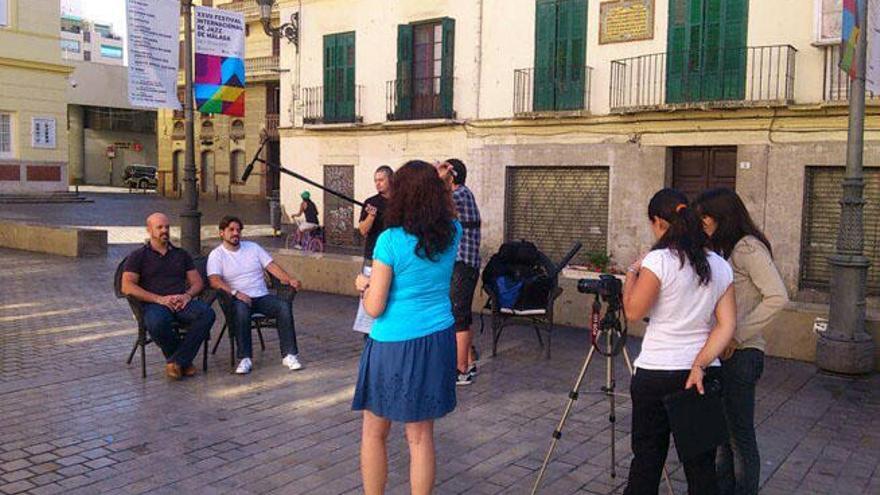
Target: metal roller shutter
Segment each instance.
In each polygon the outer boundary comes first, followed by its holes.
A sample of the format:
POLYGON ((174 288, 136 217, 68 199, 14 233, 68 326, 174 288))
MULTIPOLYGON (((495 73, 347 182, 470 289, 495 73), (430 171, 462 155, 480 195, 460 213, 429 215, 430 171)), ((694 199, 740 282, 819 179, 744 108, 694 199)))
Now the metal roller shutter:
MULTIPOLYGON (((817 167, 807 167, 806 173, 805 202, 802 241, 800 280, 800 287, 805 288, 827 289, 830 281, 831 271, 827 258, 835 252, 841 207, 839 203, 842 192, 842 184, 845 170, 841 167, 817 167)), ((868 291, 872 294, 880 294, 880 168, 865 168, 864 211, 864 253, 872 262, 868 275, 868 291)))
POLYGON ((585 245, 573 262, 580 264, 587 263, 588 253, 607 253, 608 202, 609 194, 609 169, 605 167, 508 167, 506 180, 505 231, 506 240, 524 239, 533 242, 554 261, 559 261, 575 241, 580 241, 585 245))

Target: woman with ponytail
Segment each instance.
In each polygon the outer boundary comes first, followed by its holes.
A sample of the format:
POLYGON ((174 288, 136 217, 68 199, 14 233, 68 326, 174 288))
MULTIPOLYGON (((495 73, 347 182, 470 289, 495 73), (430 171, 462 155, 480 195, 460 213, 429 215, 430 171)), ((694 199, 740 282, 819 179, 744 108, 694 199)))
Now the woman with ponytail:
POLYGON ((788 297, 783 280, 773 262, 771 244, 754 223, 740 197, 731 189, 717 188, 705 192, 695 201, 695 208, 699 213, 711 247, 717 253, 729 261, 734 273, 734 286, 736 291, 737 325, 734 337, 721 357, 722 395, 730 439, 718 449, 717 472, 722 495, 757 495, 760 475, 760 459, 754 426, 755 388, 763 370, 765 340, 762 334, 775 317, 786 305, 788 297))
MULTIPOLYGON (((687 198, 677 190, 667 188, 656 193, 649 202, 648 216, 656 242, 651 251, 628 268, 624 285, 623 302, 627 318, 634 322, 650 317, 631 383, 632 412, 632 450, 634 454, 625 495, 656 495, 669 446, 670 424, 663 400, 668 395, 695 387, 700 394, 704 394, 704 378, 714 379, 718 376, 719 356, 727 346, 735 330, 736 312, 731 269, 724 259, 708 249, 708 240, 698 215, 688 204, 687 198)), ((718 493, 715 471, 715 450, 708 451, 682 460, 690 494, 711 495, 718 493)))

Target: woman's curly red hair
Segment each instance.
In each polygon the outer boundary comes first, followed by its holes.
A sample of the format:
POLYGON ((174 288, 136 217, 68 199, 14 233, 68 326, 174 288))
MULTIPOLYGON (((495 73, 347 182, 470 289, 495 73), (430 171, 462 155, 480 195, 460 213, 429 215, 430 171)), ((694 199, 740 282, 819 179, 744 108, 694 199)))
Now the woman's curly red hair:
POLYGON ((408 233, 417 237, 416 255, 433 261, 453 244, 455 236, 454 220, 456 216, 450 192, 432 165, 420 160, 411 160, 396 171, 391 198, 384 218, 386 228, 401 227, 408 233))

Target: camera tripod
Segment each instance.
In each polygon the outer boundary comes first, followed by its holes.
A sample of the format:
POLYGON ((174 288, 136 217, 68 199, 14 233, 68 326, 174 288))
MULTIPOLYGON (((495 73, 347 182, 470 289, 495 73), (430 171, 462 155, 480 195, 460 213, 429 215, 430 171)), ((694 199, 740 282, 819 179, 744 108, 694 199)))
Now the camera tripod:
MULTIPOLYGON (((591 346, 573 387, 568 396, 568 400, 561 418, 552 435, 552 440, 530 494, 536 495, 553 453, 562 434, 562 430, 579 396, 579 392, 587 371, 595 352, 604 356, 606 360, 605 384, 600 389, 609 401, 609 416, 611 443, 610 477, 616 478, 616 395, 616 382, 614 376, 614 359, 616 355, 622 354, 630 375, 634 374, 633 364, 625 347, 627 332, 625 316, 623 326, 618 313, 623 313, 622 303, 619 293, 603 297, 607 305, 605 316, 600 321, 601 307, 600 295, 596 292, 591 311, 591 346)), ((670 495, 675 495, 666 467, 664 466, 663 475, 670 495)))

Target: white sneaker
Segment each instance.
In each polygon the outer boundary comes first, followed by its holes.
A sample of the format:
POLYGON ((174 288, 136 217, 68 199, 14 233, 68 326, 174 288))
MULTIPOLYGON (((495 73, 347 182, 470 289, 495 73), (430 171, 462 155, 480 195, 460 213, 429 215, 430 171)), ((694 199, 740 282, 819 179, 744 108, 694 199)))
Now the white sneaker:
POLYGON ((253 366, 250 358, 243 358, 240 362, 238 366, 235 371, 236 374, 247 374, 251 372, 253 366))
POLYGON ((298 359, 298 355, 288 354, 282 361, 282 365, 287 366, 291 370, 299 370, 303 368, 303 366, 298 359))

